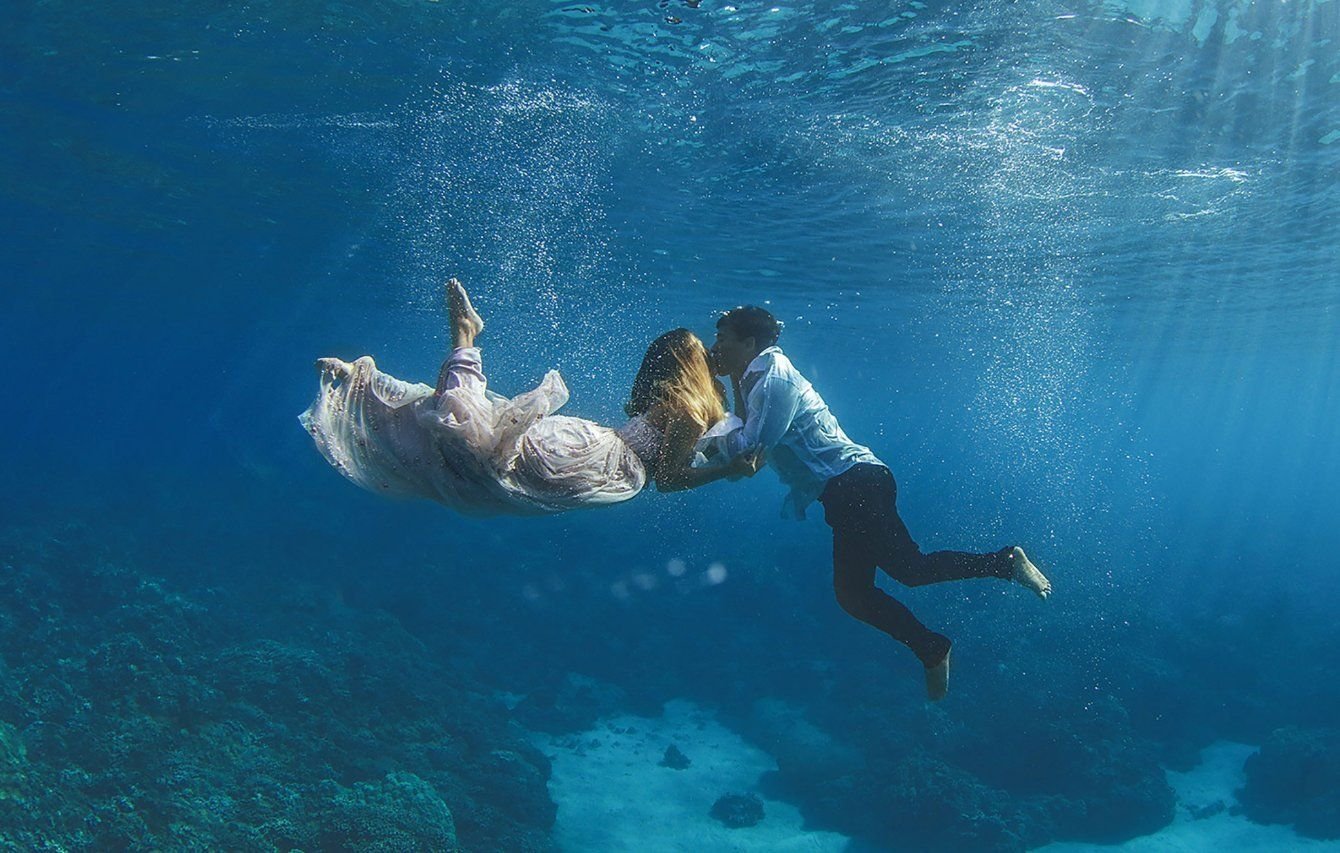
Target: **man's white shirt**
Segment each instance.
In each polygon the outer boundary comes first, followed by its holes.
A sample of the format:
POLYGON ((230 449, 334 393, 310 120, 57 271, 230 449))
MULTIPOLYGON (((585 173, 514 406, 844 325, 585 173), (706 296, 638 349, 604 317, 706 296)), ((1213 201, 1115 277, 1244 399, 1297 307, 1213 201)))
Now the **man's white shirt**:
POLYGON ((744 426, 725 435, 724 449, 730 459, 761 449, 766 452, 768 461, 791 491, 783 505, 783 513, 802 519, 807 506, 819 496, 828 481, 860 463, 883 464, 869 449, 850 440, 820 396, 794 366, 778 346, 762 350, 746 367, 741 384, 746 414, 744 426))

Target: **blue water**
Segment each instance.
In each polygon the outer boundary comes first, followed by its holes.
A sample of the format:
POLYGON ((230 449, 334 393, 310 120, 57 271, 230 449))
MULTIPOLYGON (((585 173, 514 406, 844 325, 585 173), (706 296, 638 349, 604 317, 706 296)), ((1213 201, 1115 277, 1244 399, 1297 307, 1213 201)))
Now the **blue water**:
MULTIPOLYGON (((466 849, 541 849, 558 842, 543 769, 518 774, 484 760, 501 749, 525 752, 517 727, 580 731, 604 714, 655 712, 669 698, 698 701, 767 750, 755 703, 780 697, 861 762, 832 770, 780 758, 771 793, 870 849, 1021 849, 1055 840, 1117 841, 1154 831, 1172 819, 1158 767, 1190 767, 1199 748, 1223 739, 1260 745, 1292 726, 1323 745, 1340 713, 1340 573, 1340 4, 1134 1, 1078 2, 523 2, 477 8, 451 2, 262 5, 13 3, 0 12, 1 354, 10 371, 0 523, 8 582, 0 606, 0 807, 1 838, 16 845, 357 849, 356 833, 276 835, 273 820, 332 827, 349 802, 444 803, 466 849), (659 331, 685 324, 710 339, 718 310, 763 302, 787 324, 781 343, 855 437, 891 465, 904 518, 923 547, 985 549, 1021 541, 1051 576, 1057 592, 1045 605, 1005 586, 965 584, 895 593, 957 643, 951 699, 928 709, 915 659, 834 606, 827 527, 780 520, 775 476, 543 520, 475 520, 363 493, 331 472, 294 419, 315 393, 314 358, 370 354, 395 375, 431 382, 448 343, 440 284, 452 274, 467 283, 489 325, 482 341, 493 388, 516 394, 556 366, 570 384, 569 413, 616 424, 643 349, 659 331), (191 779, 105 751, 108 725, 147 756, 181 756, 226 727, 264 742, 265 770, 234 771, 236 751, 200 749, 191 779), (133 645, 198 663, 131 696, 103 649, 133 645), (274 667, 267 643, 321 664, 329 693, 252 690, 274 667), (569 672, 611 687, 585 705, 562 693, 569 672), (278 791, 268 807, 247 800, 262 775, 278 791), (220 792, 233 806, 182 797, 191 784, 220 792), (471 750, 438 748, 465 727, 471 750), (364 666, 385 681, 361 694, 364 666)), ((368 817, 364 834, 407 849, 441 847, 432 819, 368 817)), ((1340 836, 1340 823, 1285 811, 1273 817, 1323 839, 1340 836)), ((1340 815, 1339 782, 1307 795, 1315 813, 1340 815)))

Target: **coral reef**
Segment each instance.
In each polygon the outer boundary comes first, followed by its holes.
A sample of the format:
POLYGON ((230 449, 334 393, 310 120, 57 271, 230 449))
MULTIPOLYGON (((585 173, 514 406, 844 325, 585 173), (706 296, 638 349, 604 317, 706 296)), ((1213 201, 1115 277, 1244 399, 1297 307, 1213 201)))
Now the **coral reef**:
MULTIPOLYGON (((401 555, 364 552, 337 530, 313 565, 280 572, 273 552, 246 560, 235 550, 190 564, 181 554, 205 554, 222 533, 201 534, 196 547, 123 541, 105 524, 91 531, 8 530, 0 540, 0 845, 121 846, 348 849, 390 838, 395 845, 449 848, 448 826, 463 850, 547 850, 555 809, 546 789, 549 765, 512 722, 558 735, 589 730, 599 719, 627 712, 655 715, 669 698, 697 699, 778 762, 761 791, 796 804, 813 827, 844 832, 879 850, 1018 851, 1053 840, 1116 842, 1156 830, 1173 817, 1172 798, 1160 765, 1191 766, 1203 746, 1219 737, 1266 745, 1251 765, 1243 805, 1253 820, 1294 822, 1303 833, 1332 838, 1333 794, 1297 795, 1314 750, 1331 756, 1327 727, 1340 711, 1336 629, 1207 601, 1204 614, 1156 614, 1114 603, 1047 614, 1000 644, 991 631, 1018 615, 983 606, 971 589, 954 621, 961 665, 945 705, 923 704, 914 660, 840 613, 823 576, 789 573, 803 555, 779 554, 776 571, 737 572, 722 586, 612 594, 609 578, 582 566, 583 549, 562 557, 506 536, 482 546, 509 576, 405 563, 401 555), (330 574, 329 558, 362 552, 367 560, 330 574), (1298 661, 1300 670, 1279 673, 1280 656, 1298 661)), ((283 559, 297 559, 303 549, 286 544, 283 559)))
POLYGON ((321 828, 317 836, 301 846, 314 849, 364 851, 371 853, 412 850, 433 851, 456 851, 460 849, 451 812, 434 789, 422 779, 410 773, 392 772, 379 781, 360 782, 346 789, 331 781, 325 782, 324 801, 311 823, 321 828))
POLYGON ((424 648, 384 614, 353 611, 327 591, 281 584, 238 590, 184 588, 144 575, 76 530, 6 530, 0 540, 0 847, 12 849, 111 849, 548 850, 556 808, 547 793, 548 761, 512 727, 505 707, 432 660, 424 648))

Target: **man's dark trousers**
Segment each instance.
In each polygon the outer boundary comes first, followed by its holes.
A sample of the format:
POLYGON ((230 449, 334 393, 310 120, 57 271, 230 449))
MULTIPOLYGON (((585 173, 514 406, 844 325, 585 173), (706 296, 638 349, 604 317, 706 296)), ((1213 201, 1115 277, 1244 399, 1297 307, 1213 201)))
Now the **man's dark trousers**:
POLYGON ((1009 546, 988 555, 944 550, 924 555, 896 511, 896 483, 887 466, 863 462, 828 481, 819 498, 825 509, 825 520, 834 532, 834 587, 839 605, 850 615, 873 626, 909 647, 928 668, 942 662, 950 647, 950 639, 927 628, 905 606, 874 585, 876 567, 904 585, 911 586, 982 577, 1012 578, 1013 564, 1009 546))

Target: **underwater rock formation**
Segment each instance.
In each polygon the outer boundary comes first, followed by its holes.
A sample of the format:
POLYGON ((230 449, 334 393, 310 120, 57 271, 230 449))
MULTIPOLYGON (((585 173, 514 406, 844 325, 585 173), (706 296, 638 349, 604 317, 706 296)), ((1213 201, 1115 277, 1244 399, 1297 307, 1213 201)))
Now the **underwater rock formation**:
POLYGON ((1134 736, 1122 708, 1113 700, 1090 702, 1087 711, 1067 708, 1059 696, 1019 696, 1007 705, 961 706, 953 715, 898 706, 857 712, 824 705, 825 723, 845 737, 824 733, 816 722, 803 720, 799 708, 771 703, 762 714, 758 705, 743 725, 750 738, 776 753, 779 770, 763 781, 768 794, 798 803, 810 823, 853 835, 884 850, 954 850, 1016 853, 1059 839, 1114 842, 1155 831, 1173 819, 1175 798, 1151 747, 1134 736), (800 745, 797 755, 809 754, 807 746, 831 740, 834 754, 848 753, 848 760, 806 763, 787 754, 798 748, 783 736, 782 719, 791 720, 800 745), (851 744, 861 743, 865 751, 858 760, 851 744))
POLYGON ((1019 798, 1035 802, 1046 812, 1058 838, 1112 844, 1159 830, 1174 819, 1175 795, 1168 783, 1154 747, 1136 736, 1124 707, 1110 695, 1091 700, 1082 709, 1061 695, 1043 693, 1030 697, 1019 697, 1007 708, 1000 709, 951 746, 952 754, 965 766, 981 774, 988 782, 1002 786, 1019 798))
POLYGON ((902 851, 935 850, 989 851, 993 853, 1018 853, 1051 839, 1053 829, 1042 809, 1025 807, 1001 790, 988 787, 972 775, 941 760, 922 749, 914 749, 897 759, 874 755, 866 771, 823 780, 808 780, 809 789, 796 789, 797 777, 770 780, 784 785, 778 790, 800 801, 808 821, 818 825, 837 828, 882 849, 902 851))
POLYGON ((764 807, 761 799, 754 794, 724 794, 716 800, 710 810, 710 816, 731 829, 751 827, 762 821, 764 817, 764 807))
POLYGON ((684 770, 691 766, 692 762, 674 743, 667 747, 659 766, 666 767, 677 770, 684 770))
POLYGON ((456 673, 442 668, 391 617, 332 605, 331 594, 282 583, 242 590, 179 588, 136 571, 126 557, 107 553, 78 531, 9 530, 0 538, 0 849, 259 849, 548 851, 556 809, 546 789, 550 763, 510 723, 506 709, 456 673))
POLYGON ((1237 794, 1246 816, 1262 823, 1292 823, 1300 834, 1320 839, 1340 839, 1340 730, 1285 727, 1273 732, 1259 751, 1248 758, 1245 767, 1247 783, 1237 794))

